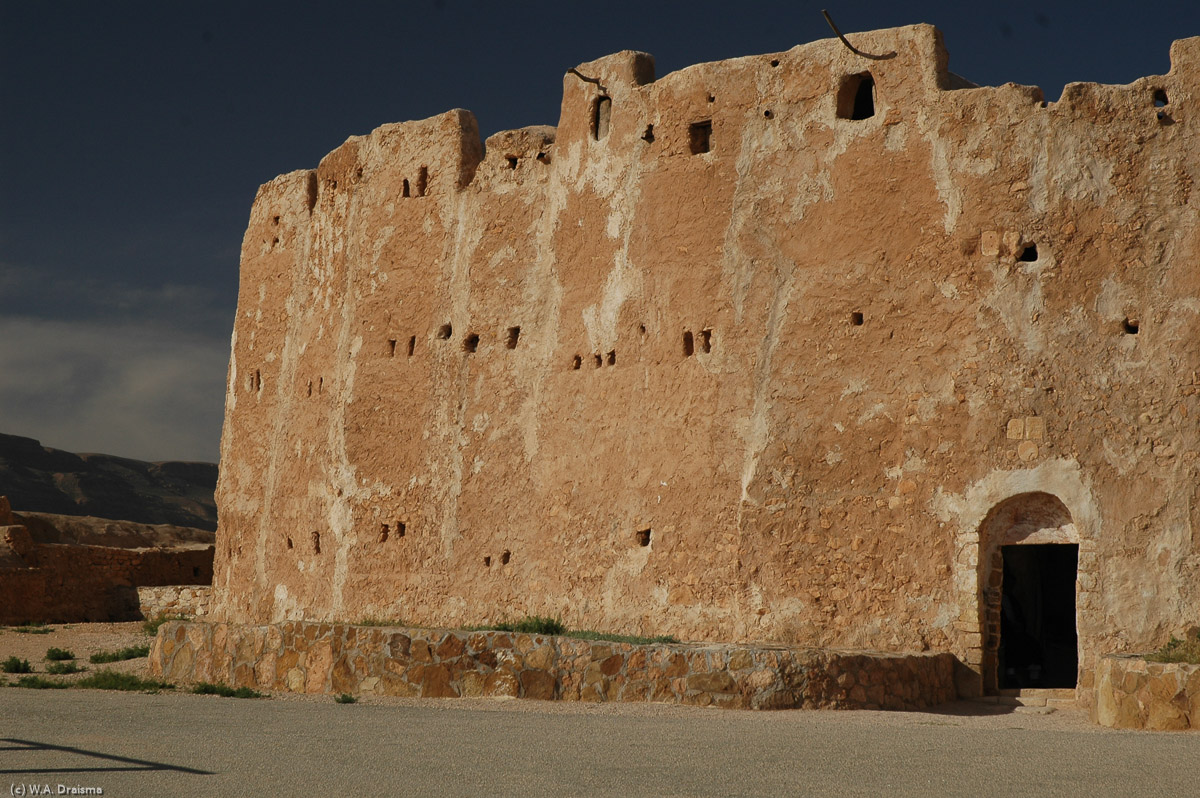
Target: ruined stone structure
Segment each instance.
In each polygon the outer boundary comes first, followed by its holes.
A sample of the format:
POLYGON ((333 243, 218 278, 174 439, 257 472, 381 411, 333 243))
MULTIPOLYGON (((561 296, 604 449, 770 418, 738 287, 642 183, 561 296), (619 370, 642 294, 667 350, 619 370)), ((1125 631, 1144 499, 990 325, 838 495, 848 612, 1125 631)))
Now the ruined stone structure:
POLYGON ((858 48, 895 57, 867 61, 831 38, 780 53, 698 65, 656 79, 650 55, 623 51, 564 75, 560 124, 498 133, 482 144, 473 116, 460 110, 351 138, 312 169, 279 176, 258 191, 245 240, 222 445, 213 617, 236 624, 395 618, 421 625, 473 624, 537 613, 580 627, 712 641, 772 640, 802 645, 952 652, 964 665, 959 691, 1077 683, 1086 697, 1100 655, 1149 649, 1200 619, 1200 434, 1200 205, 1191 190, 1200 170, 1200 37, 1174 43, 1169 74, 1118 86, 1071 83, 1054 103, 1029 86, 977 87, 951 73, 938 30, 922 25, 855 35, 858 48))
POLYGON ((144 609, 157 609, 154 602, 141 601, 138 586, 175 586, 176 592, 190 592, 181 585, 210 585, 213 575, 213 533, 198 529, 42 513, 12 513, 7 497, 0 496, 0 625, 39 622, 122 621, 145 618, 144 609))

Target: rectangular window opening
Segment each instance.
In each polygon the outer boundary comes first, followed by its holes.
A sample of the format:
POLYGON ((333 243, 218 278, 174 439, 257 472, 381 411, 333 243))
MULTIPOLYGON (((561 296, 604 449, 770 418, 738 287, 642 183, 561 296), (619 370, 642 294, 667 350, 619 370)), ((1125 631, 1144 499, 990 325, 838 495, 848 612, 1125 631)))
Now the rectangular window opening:
POLYGON ((395 525, 397 537, 404 537, 406 533, 406 523, 402 521, 397 521, 395 525))
POLYGON ((411 336, 408 342, 407 353, 407 357, 412 357, 415 351, 416 337, 415 335, 411 336))
POLYGON ((690 331, 685 331, 683 335, 683 352, 685 357, 690 357, 695 353, 693 333, 690 331))
POLYGON ((701 351, 706 354, 711 352, 712 333, 712 329, 705 329, 700 332, 701 338, 701 351))
POLYGON ((637 531, 635 534, 635 540, 638 546, 645 547, 650 545, 652 534, 652 530, 648 528, 646 529, 637 531))
POLYGON ((416 184, 416 195, 419 197, 423 197, 427 195, 428 181, 428 168, 422 165, 419 169, 416 184))
POLYGON ((397 343, 397 339, 388 339, 388 349, 389 357, 394 357, 397 343))
POLYGON ((402 182, 402 197, 410 197, 410 182, 405 178, 402 182))
POLYGON ((610 350, 606 356, 606 361, 608 366, 614 366, 616 362, 616 355, 615 350, 610 350))
POLYGON ((471 333, 466 336, 463 343, 463 350, 469 353, 473 353, 477 351, 480 338, 478 334, 471 333))
POLYGON ((874 96, 875 92, 875 83, 872 75, 868 71, 846 76, 842 78, 837 97, 837 118, 853 120, 862 120, 875 116, 874 96))
POLYGON ((606 96, 600 96, 594 101, 593 112, 592 129, 594 140, 600 140, 604 138, 608 135, 610 126, 611 108, 611 98, 606 96))
POLYGON ((516 348, 519 340, 521 329, 519 326, 514 326, 507 329, 506 348, 511 350, 516 348))
POLYGON ((452 325, 448 323, 440 326, 437 331, 436 336, 437 340, 449 340, 452 334, 452 325))
POLYGON ((574 355, 572 362, 572 370, 578 370, 581 368, 582 360, 581 355, 574 355))
POLYGON ((692 123, 689 127, 689 149, 692 154, 700 154, 709 152, 711 148, 712 123, 710 119, 698 122, 692 123))

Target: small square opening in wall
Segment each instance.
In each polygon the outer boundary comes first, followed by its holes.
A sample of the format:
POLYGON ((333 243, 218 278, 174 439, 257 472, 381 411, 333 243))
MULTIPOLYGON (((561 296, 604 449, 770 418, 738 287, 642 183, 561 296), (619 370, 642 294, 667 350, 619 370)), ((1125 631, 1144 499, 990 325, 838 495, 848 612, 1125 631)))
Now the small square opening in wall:
POLYGON ((1139 319, 1133 319, 1126 317, 1122 323, 1122 330, 1125 334, 1134 335, 1138 334, 1140 327, 1139 319))
POLYGON ((862 326, 864 323, 864 313, 857 311, 855 311, 850 314, 850 324, 853 326, 862 326))
POLYGON ((521 329, 519 326, 514 326, 507 329, 506 348, 511 350, 516 348, 520 337, 521 329))
POLYGON ((466 336, 463 342, 463 350, 469 353, 473 353, 477 351, 480 338, 478 334, 471 333, 466 336))
POLYGON ((683 353, 685 357, 691 357, 695 352, 693 332, 689 331, 685 331, 683 334, 683 353))
POLYGON ((407 198, 411 196, 410 184, 408 180, 404 179, 402 182, 402 197, 407 198))
POLYGON ((484 556, 483 561, 485 568, 489 568, 491 565, 491 556, 484 556))
POLYGON ((436 338, 439 340, 447 340, 451 338, 452 334, 452 325, 448 323, 440 326, 436 333, 436 338))
POLYGON ((397 521, 395 525, 396 535, 398 537, 404 537, 406 534, 406 523, 402 521, 397 521))
POLYGON ((394 357, 397 343, 397 339, 389 339, 387 343, 388 347, 388 351, 389 357, 394 357))
POLYGON ((652 531, 649 527, 646 529, 640 530, 635 533, 635 540, 638 546, 644 547, 649 546, 651 541, 652 531))
POLYGON ((1167 106, 1169 101, 1167 94, 1164 89, 1156 89, 1153 94, 1154 107, 1161 108, 1167 106))
POLYGON ((709 152, 711 148, 712 123, 710 119, 698 122, 692 123, 689 127, 689 147, 691 154, 700 154, 709 152))
POLYGON ((575 355, 572 360, 572 370, 580 370, 582 362, 582 359, 580 355, 575 355))
POLYGON ((293 540, 289 537, 287 537, 286 540, 286 547, 290 550, 294 548, 293 540))
POLYGON ((511 556, 511 552, 507 550, 502 552, 500 558, 500 562, 502 565, 506 565, 510 562, 511 556))
POLYGON ((616 362, 616 355, 615 350, 610 350, 606 355, 606 361, 608 366, 614 366, 616 362))
POLYGON ((603 363, 603 358, 601 354, 596 354, 593 356, 594 360, 594 365, 597 369, 602 367, 603 363))
POLYGON ((875 115, 875 104, 874 100, 875 84, 873 77, 868 71, 856 74, 849 75, 842 78, 837 97, 837 117, 842 119, 857 120, 867 119, 875 115))
POLYGON ((318 531, 314 531, 311 533, 313 549, 315 554, 321 554, 320 535, 318 531))
POLYGON ((702 353, 711 353, 712 343, 712 329, 707 328, 700 331, 700 348, 702 353))
POLYGON ((416 193, 418 197, 423 197, 427 195, 428 181, 428 168, 425 166, 421 166, 418 171, 418 174, 416 182, 416 193))
POLYGON ((1038 250, 1036 244, 1028 244, 1020 252, 1017 259, 1020 262, 1034 262, 1038 260, 1038 250))
POLYGON ((408 342, 407 352, 407 356, 410 357, 414 356, 416 341, 416 335, 411 336, 408 342))

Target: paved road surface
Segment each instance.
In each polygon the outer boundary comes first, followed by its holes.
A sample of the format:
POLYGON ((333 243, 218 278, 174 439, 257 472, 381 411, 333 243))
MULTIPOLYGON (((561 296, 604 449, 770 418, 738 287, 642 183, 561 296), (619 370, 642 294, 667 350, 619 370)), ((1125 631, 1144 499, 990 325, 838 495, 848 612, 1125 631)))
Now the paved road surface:
POLYGON ((645 705, 585 706, 526 701, 395 701, 338 706, 330 700, 243 700, 181 694, 144 695, 90 691, 40 691, 0 687, 0 798, 21 784, 102 788, 105 796, 441 796, 445 795, 514 796, 960 795, 1065 796, 1200 795, 1200 733, 1140 733, 1104 731, 1090 725, 1080 712, 1061 712, 1044 717, 959 708, 941 714, 795 711, 763 713, 645 705))

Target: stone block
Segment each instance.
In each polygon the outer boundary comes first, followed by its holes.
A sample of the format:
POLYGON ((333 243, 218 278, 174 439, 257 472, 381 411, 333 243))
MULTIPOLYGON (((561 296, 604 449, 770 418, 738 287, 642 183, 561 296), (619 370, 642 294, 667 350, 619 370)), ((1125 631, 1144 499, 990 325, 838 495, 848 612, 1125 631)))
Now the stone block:
POLYGON ((1022 440, 1025 436, 1025 426, 1023 418, 1013 418, 1008 421, 1006 433, 1009 440, 1022 440))
POLYGON ((543 670, 548 670, 554 661, 555 655, 554 647, 550 645, 543 645, 528 652, 525 657, 525 665, 529 668, 543 670))
POLYGON ((983 256, 990 257, 995 257, 999 255, 1001 239, 1001 234, 997 231, 983 231, 980 237, 980 251, 983 256))
POLYGON ((736 684, 728 672, 721 670, 704 673, 694 673, 687 677, 687 690, 692 691, 701 691, 707 693, 723 693, 736 691, 736 684))
POLYGON ((555 696, 555 679, 548 671, 531 669, 521 672, 519 679, 521 697, 542 700, 552 700, 555 696))
POLYGON ((487 675, 484 683, 483 694, 490 697, 518 697, 520 690, 520 685, 518 679, 513 673, 506 671, 497 671, 487 675))

